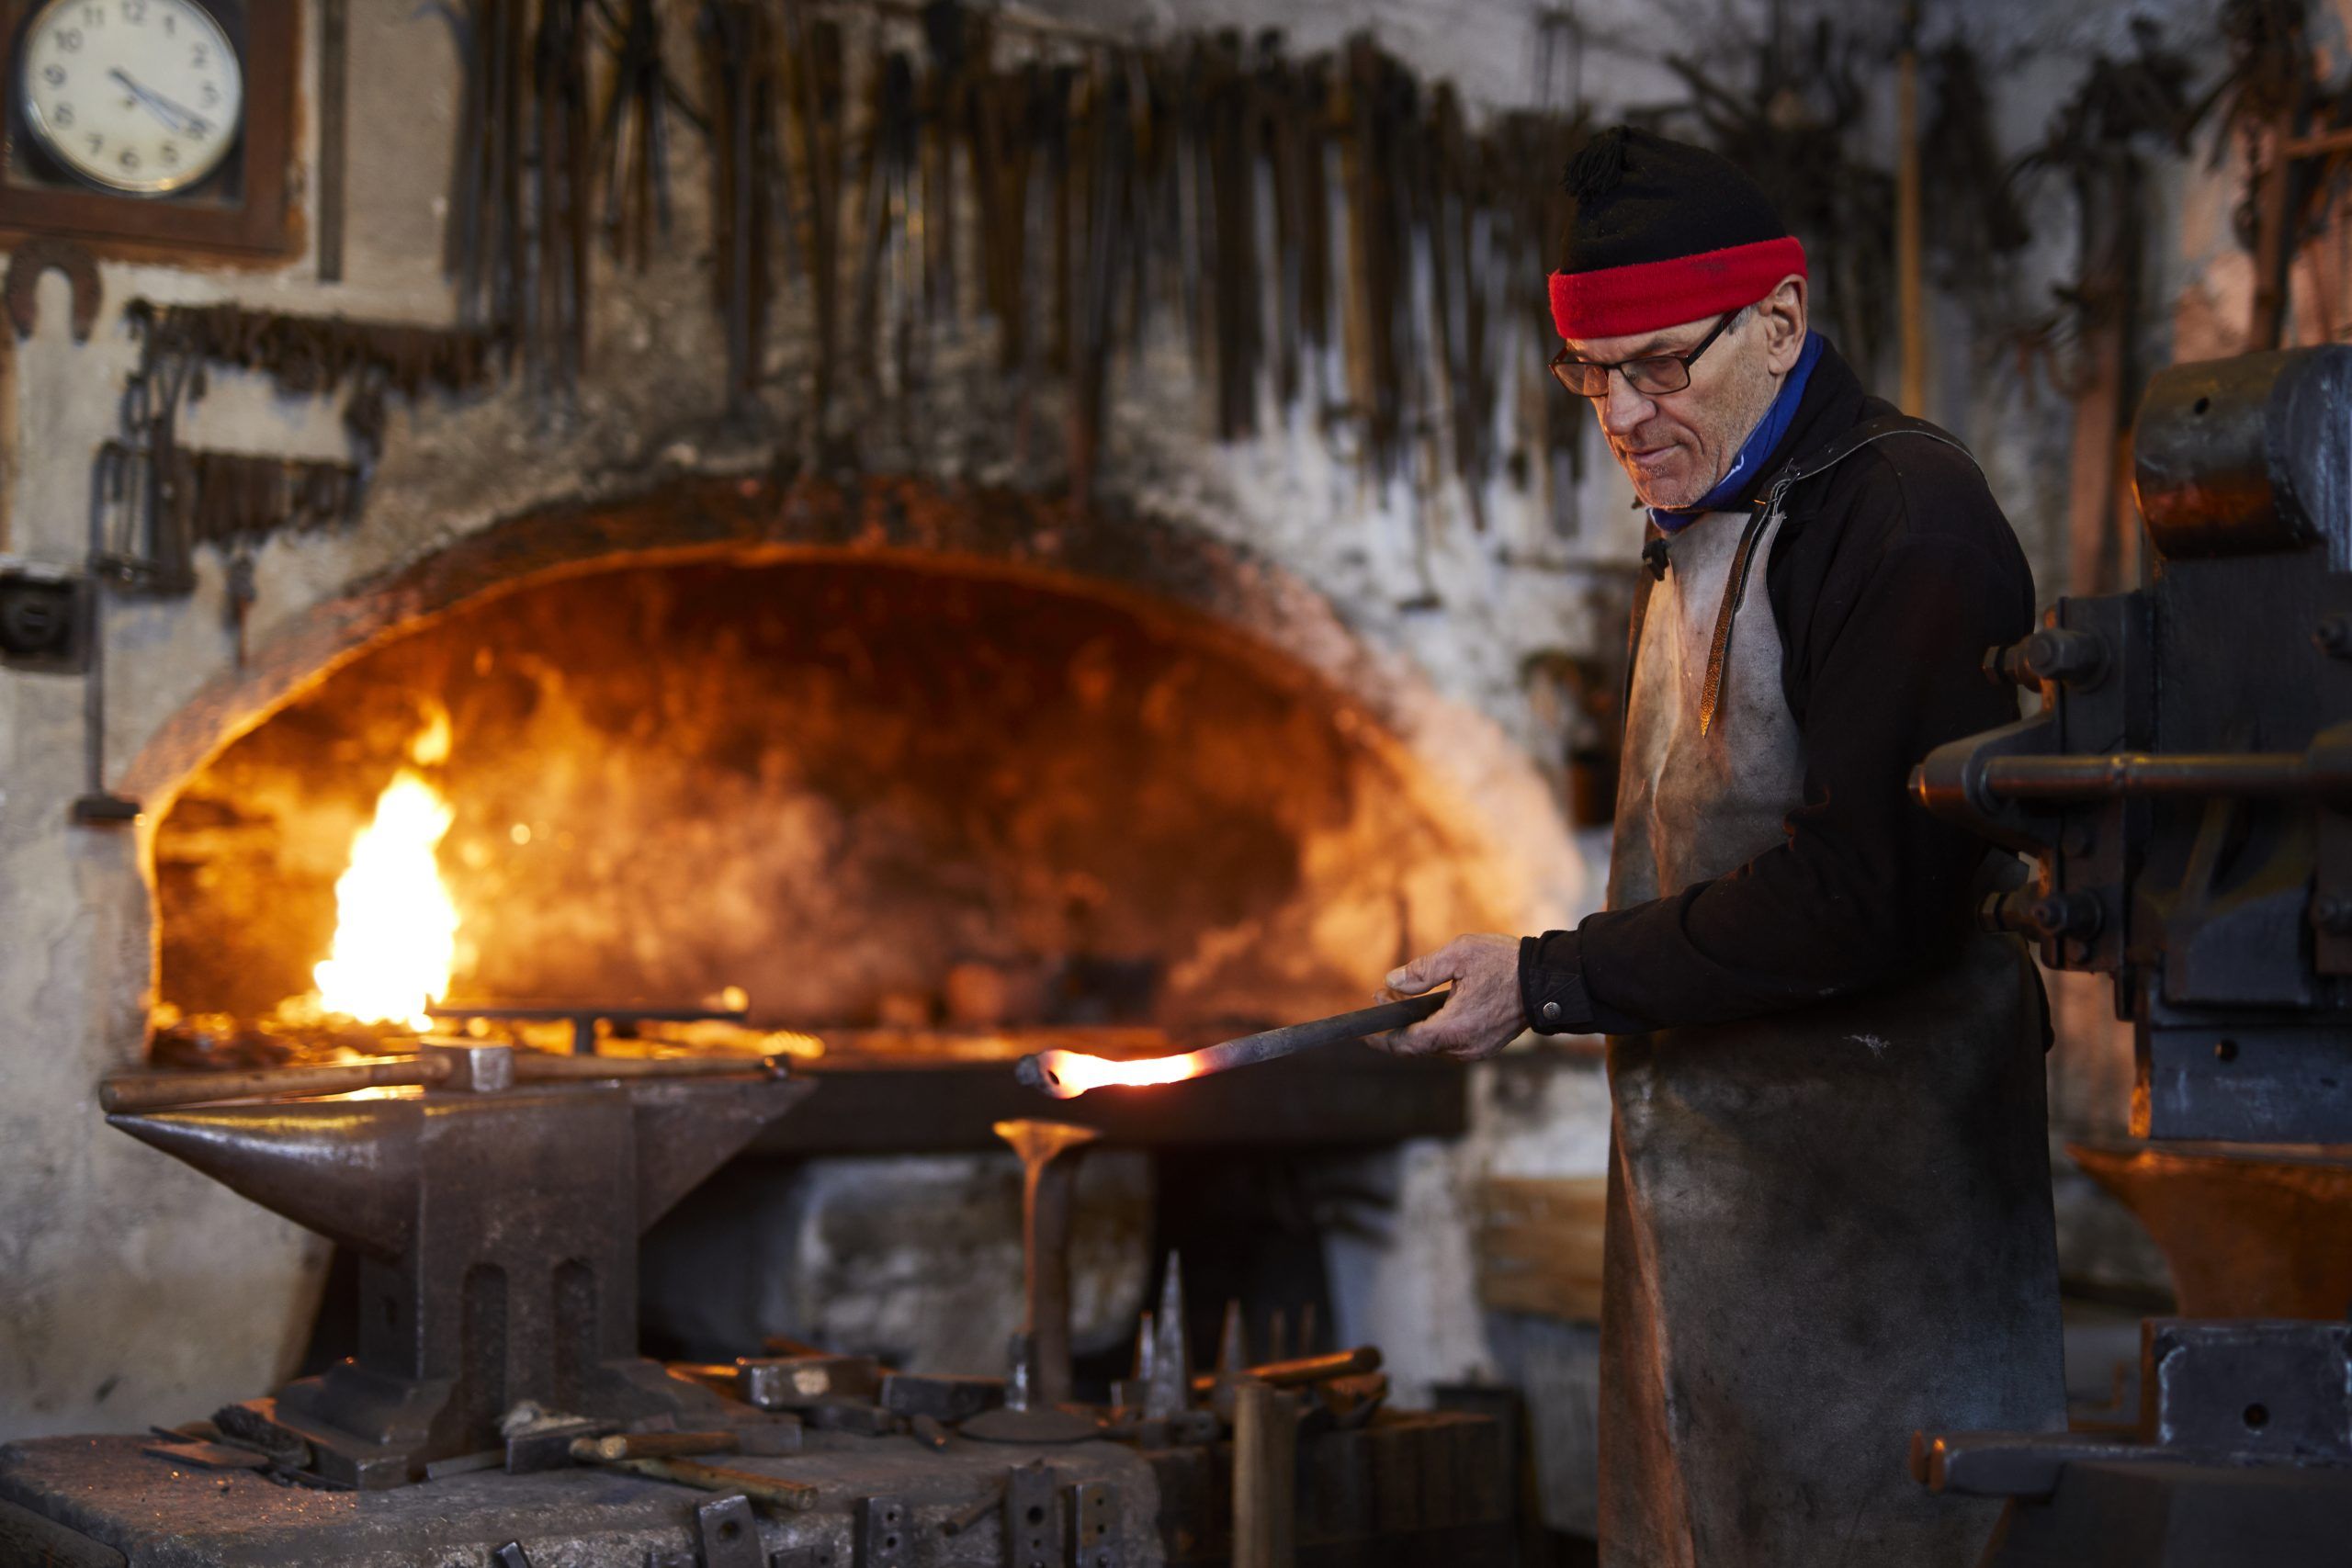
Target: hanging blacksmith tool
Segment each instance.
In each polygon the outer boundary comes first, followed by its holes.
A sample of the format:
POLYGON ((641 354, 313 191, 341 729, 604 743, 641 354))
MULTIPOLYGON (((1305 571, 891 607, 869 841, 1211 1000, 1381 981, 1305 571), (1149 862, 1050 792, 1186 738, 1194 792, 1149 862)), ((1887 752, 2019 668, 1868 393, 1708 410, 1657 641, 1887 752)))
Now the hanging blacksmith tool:
POLYGON ((884 58, 873 76, 856 183, 860 193, 858 290, 853 321, 853 360, 864 368, 867 390, 878 402, 887 364, 899 367, 896 392, 902 404, 909 399, 908 374, 899 351, 912 340, 907 333, 918 309, 906 284, 912 269, 908 265, 909 226, 919 148, 913 68, 906 53, 893 51, 884 58), (893 331, 892 347, 886 350, 881 331, 886 305, 893 331))
POLYGON ((783 28, 788 64, 787 86, 802 176, 801 234, 809 273, 817 345, 805 432, 807 455, 812 459, 823 451, 837 367, 843 147, 844 62, 841 28, 834 20, 808 17, 800 5, 791 5, 784 10, 783 28))
POLYGON ((1088 506, 1104 419, 1116 298, 1135 236, 1125 218, 1128 191, 1135 178, 1135 125, 1126 72, 1114 68, 1094 73, 1077 136, 1072 204, 1082 217, 1082 246, 1069 312, 1069 461, 1072 502, 1082 513, 1088 506))
POLYGON ((922 8, 922 22, 930 66, 923 81, 923 120, 929 134, 924 138, 921 188, 925 286, 933 323, 953 323, 957 314, 956 257, 959 240, 956 212, 956 155, 959 145, 971 147, 978 168, 978 148, 972 139, 974 82, 986 73, 989 44, 988 18, 956 0, 933 0, 922 8))
POLYGON ((775 154, 774 125, 774 53, 764 13, 753 0, 706 0, 698 25, 709 83, 712 157, 715 293, 726 336, 729 414, 741 421, 754 414, 772 281, 768 254, 775 154))
POLYGON ((320 17, 316 216, 318 281, 335 284, 344 280, 345 199, 347 186, 347 149, 348 0, 321 0, 320 17))
POLYGON ((1177 1055, 1122 1061, 1059 1049, 1028 1055, 1014 1065, 1017 1081, 1059 1099, 1071 1099, 1098 1087, 1165 1085, 1268 1061, 1312 1048, 1363 1039, 1426 1019, 1441 1008, 1449 993, 1441 991, 1253 1034, 1177 1055))
POLYGON ((537 287, 536 309, 526 323, 526 344, 543 397, 569 399, 575 394, 585 355, 591 182, 585 0, 542 0, 533 61, 537 132, 532 166, 537 258, 530 271, 537 287))
POLYGON ((650 264, 653 235, 668 236, 673 223, 668 178, 668 80, 655 0, 629 0, 615 50, 611 87, 597 136, 597 155, 605 169, 602 224, 608 253, 641 271, 650 264))

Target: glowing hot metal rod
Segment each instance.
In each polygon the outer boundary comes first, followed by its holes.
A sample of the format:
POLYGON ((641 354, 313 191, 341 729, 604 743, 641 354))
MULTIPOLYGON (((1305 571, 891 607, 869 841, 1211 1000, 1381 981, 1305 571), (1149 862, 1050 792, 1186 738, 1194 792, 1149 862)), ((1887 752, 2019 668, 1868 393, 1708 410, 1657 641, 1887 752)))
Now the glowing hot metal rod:
POLYGON ((1315 1047, 1361 1039, 1424 1020, 1442 1007, 1450 992, 1440 991, 1318 1020, 1278 1028, 1172 1056, 1122 1061, 1057 1048, 1022 1057, 1014 1068, 1017 1081, 1058 1099, 1073 1099, 1095 1088, 1170 1084, 1273 1059, 1315 1047))

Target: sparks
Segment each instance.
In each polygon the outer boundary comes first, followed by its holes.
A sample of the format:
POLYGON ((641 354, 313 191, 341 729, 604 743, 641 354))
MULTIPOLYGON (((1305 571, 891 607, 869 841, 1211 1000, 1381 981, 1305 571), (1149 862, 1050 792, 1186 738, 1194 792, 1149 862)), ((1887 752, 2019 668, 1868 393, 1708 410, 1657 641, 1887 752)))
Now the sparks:
POLYGON ((336 884, 338 921, 329 957, 316 965, 313 974, 322 1009, 363 1022, 401 1022, 422 1032, 432 1025, 425 1010, 448 991, 459 920, 452 897, 438 871, 434 852, 454 820, 454 810, 424 777, 404 768, 382 792, 372 822, 355 836, 349 865, 336 884))

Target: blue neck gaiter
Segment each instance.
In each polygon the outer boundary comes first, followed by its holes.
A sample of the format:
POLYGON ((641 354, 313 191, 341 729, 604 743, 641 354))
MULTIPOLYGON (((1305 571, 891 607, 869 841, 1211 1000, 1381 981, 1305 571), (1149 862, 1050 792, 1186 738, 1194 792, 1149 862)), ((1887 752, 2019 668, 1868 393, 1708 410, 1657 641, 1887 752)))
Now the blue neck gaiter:
POLYGON ((1794 418, 1811 371, 1826 344, 1819 333, 1810 332, 1798 361, 1785 378, 1771 405, 1744 442, 1725 472, 1704 496, 1688 507, 1671 509, 1649 508, 1650 518, 1661 532, 1671 535, 1707 513, 1723 509, 1750 480, 1758 468, 1770 457, 1794 418))

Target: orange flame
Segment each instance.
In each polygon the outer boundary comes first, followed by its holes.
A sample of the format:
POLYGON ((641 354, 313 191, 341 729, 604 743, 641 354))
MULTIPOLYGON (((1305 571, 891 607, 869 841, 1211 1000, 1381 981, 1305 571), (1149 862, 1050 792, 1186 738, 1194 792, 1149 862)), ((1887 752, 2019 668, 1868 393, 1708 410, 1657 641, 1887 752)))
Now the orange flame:
POLYGON ((448 990, 459 919, 434 854, 454 819, 453 808, 422 775, 403 768, 382 792, 372 822, 355 836, 349 865, 336 884, 338 922, 329 957, 313 967, 322 1009, 365 1022, 399 1022, 422 1032, 432 1025, 425 1010, 448 990))
POLYGON ((1116 1086, 1155 1086, 1182 1082, 1200 1075, 1201 1068, 1196 1053, 1160 1057, 1122 1061, 1061 1049, 1049 1049, 1036 1057, 1042 1089, 1056 1099, 1073 1099, 1093 1089, 1116 1086))

